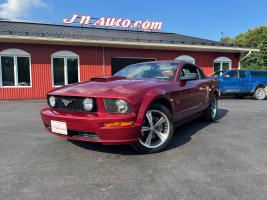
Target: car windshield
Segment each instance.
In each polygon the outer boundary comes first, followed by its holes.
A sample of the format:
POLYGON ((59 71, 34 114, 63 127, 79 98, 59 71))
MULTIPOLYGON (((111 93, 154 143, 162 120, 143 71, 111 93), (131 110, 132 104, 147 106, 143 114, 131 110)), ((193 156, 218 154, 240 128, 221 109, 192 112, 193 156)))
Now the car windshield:
POLYGON ((131 65, 117 72, 114 76, 123 76, 129 78, 149 78, 158 79, 169 80, 173 80, 176 73, 177 67, 178 69, 178 64, 176 63, 169 63, 165 62, 167 63, 143 63, 131 65))

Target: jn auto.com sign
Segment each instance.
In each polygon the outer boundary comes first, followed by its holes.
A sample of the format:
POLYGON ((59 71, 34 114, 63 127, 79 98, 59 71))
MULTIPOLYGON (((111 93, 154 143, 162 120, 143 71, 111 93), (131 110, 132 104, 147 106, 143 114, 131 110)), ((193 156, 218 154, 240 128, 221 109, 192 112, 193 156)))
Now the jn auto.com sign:
POLYGON ((75 24, 73 23, 95 27, 114 28, 121 28, 136 29, 140 29, 145 31, 160 30, 162 29, 163 22, 151 21, 147 21, 149 20, 143 21, 141 20, 133 21, 129 19, 117 18, 111 17, 105 18, 107 17, 102 17, 96 20, 92 20, 94 19, 90 17, 92 16, 79 16, 78 14, 74 14, 71 18, 66 18, 62 21, 66 24, 75 24))

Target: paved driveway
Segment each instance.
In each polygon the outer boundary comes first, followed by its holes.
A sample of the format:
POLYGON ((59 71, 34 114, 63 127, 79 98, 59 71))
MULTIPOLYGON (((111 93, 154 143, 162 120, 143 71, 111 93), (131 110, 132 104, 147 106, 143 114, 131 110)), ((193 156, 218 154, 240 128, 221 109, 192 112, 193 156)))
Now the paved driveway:
POLYGON ((127 146, 104 146, 97 144, 74 142, 70 142, 48 134, 44 131, 39 115, 39 110, 46 104, 42 101, 0 102, 0 199, 25 199, 29 200, 44 199, 81 199, 99 200, 156 199, 197 199, 228 199, 267 200, 267 101, 223 99, 220 102, 219 122, 208 124, 199 120, 185 125, 177 129, 176 134, 170 148, 165 152, 152 155, 139 155, 127 146))

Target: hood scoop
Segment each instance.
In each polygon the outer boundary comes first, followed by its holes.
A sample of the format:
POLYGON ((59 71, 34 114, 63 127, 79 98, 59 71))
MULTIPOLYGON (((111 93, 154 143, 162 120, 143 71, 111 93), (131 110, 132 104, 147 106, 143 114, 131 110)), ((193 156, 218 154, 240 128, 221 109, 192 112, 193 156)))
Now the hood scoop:
POLYGON ((107 82, 119 80, 127 79, 126 77, 118 76, 107 76, 103 77, 99 77, 91 78, 90 81, 101 82, 107 82))

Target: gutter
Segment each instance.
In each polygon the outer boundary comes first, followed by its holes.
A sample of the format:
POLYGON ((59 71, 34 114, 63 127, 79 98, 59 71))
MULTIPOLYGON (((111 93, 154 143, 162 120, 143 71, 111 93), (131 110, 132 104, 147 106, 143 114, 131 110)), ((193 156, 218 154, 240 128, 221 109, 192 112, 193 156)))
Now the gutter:
POLYGON ((227 52, 236 53, 245 52, 259 52, 260 50, 258 49, 235 47, 204 45, 177 44, 162 43, 152 42, 144 42, 120 41, 104 40, 82 39, 73 39, 45 37, 28 36, 0 35, 0 42, 19 43, 45 44, 58 45, 72 45, 89 46, 93 46, 125 48, 145 49, 172 50, 177 50, 200 51, 204 51, 227 52))
POLYGON ((238 65, 238 69, 241 69, 241 62, 251 55, 252 51, 250 51, 239 61, 238 65))

